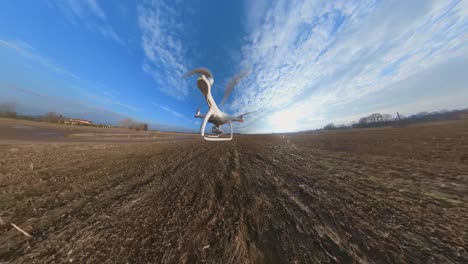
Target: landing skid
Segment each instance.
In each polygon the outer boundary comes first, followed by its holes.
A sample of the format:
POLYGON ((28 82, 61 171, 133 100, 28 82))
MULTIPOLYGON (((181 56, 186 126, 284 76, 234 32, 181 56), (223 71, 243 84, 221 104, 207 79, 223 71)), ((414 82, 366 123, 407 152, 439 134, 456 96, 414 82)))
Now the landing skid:
POLYGON ((209 119, 213 114, 213 110, 211 108, 206 115, 201 126, 201 135, 205 140, 210 141, 227 141, 232 140, 233 136, 233 131, 232 124, 233 123, 229 122, 230 130, 230 137, 226 138, 222 137, 219 137, 219 135, 213 136, 205 136, 205 131, 206 125, 209 119))

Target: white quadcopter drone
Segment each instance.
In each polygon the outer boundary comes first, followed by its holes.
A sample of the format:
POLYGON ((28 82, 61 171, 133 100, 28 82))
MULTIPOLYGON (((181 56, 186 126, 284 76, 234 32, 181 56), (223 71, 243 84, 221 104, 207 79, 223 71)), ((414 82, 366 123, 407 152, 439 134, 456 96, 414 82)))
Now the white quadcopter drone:
MULTIPOLYGON (((214 82, 213 76, 209 70, 205 68, 197 68, 185 74, 188 76, 195 74, 199 74, 197 81, 197 86, 205 98, 209 109, 206 114, 200 114, 200 107, 195 114, 195 118, 203 118, 200 131, 202 137, 208 141, 228 141, 233 139, 233 133, 232 122, 244 122, 243 117, 253 112, 246 113, 239 116, 231 116, 221 111, 214 100, 211 93, 211 87, 214 82), (230 137, 219 137, 223 132, 220 127, 225 124, 229 124, 230 128, 230 137), (209 135, 205 136, 205 129, 207 122, 213 123, 212 132, 215 135, 209 135)), ((230 81, 221 104, 222 105, 227 98, 233 88, 246 74, 246 72, 240 74, 230 81)))

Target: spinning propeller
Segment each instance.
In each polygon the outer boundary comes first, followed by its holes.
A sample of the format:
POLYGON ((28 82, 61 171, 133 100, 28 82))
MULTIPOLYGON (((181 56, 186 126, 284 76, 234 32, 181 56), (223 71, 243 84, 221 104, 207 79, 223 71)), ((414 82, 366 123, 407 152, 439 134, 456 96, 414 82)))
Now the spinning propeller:
POLYGON ((249 70, 244 70, 238 74, 232 79, 231 79, 226 88, 224 96, 220 104, 222 106, 227 99, 231 93, 234 87, 248 74, 249 70))

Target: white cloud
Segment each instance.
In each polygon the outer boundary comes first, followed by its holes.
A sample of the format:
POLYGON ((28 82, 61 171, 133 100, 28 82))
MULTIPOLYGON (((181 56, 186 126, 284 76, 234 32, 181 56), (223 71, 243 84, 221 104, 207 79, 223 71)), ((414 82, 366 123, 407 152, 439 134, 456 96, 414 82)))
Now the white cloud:
POLYGON ((152 103, 153 105, 160 108, 161 109, 165 111, 170 113, 175 116, 183 119, 188 120, 185 115, 182 114, 176 111, 164 106, 157 104, 153 102, 152 103))
MULTIPOLYGON (((342 1, 288 1, 284 0, 270 6, 260 4, 248 12, 249 16, 247 25, 249 33, 244 45, 242 67, 253 66, 253 75, 239 87, 236 98, 230 105, 231 109, 240 113, 260 108, 265 115, 258 115, 258 120, 262 120, 263 116, 272 116, 264 121, 273 129, 278 126, 274 117, 290 116, 295 122, 295 129, 308 129, 326 122, 325 118, 335 106, 353 103, 358 104, 361 99, 386 89, 394 84, 429 68, 461 56, 468 57, 468 32, 467 25, 468 10, 466 1, 412 1, 408 2, 342 1)), ((250 122, 245 131, 256 131, 258 122, 250 122)), ((423 80, 417 85, 425 85, 423 80)))
POLYGON ((14 41, 4 40, 0 39, 0 48, 6 48, 12 50, 22 57, 27 59, 33 61, 37 62, 43 66, 60 74, 64 74, 74 78, 79 79, 76 75, 64 69, 63 67, 59 66, 50 59, 37 53, 33 47, 29 44, 23 41, 19 40, 14 41))
MULTIPOLYGON (((125 103, 124 103, 111 93, 107 92, 104 92, 101 94, 93 92, 83 90, 79 92, 87 97, 86 98, 94 100, 98 105, 104 104, 118 106, 124 108, 129 111, 134 112, 140 112, 142 109, 139 107, 125 103)), ((96 88, 100 88, 98 84, 94 84, 94 85, 96 88)), ((92 89, 95 90, 100 90, 98 89, 92 89)), ((91 87, 93 84, 90 84, 91 87)))
POLYGON ((183 32, 183 26, 181 22, 180 12, 177 12, 178 7, 169 5, 164 1, 147 1, 138 7, 138 19, 142 34, 142 46, 145 56, 145 62, 142 67, 144 72, 152 76, 157 85, 158 89, 171 96, 180 100, 184 99, 189 93, 188 86, 182 77, 187 69, 185 58, 186 52, 183 44, 180 38, 183 32))
MULTIPOLYGON (((26 59, 29 66, 32 62, 36 62, 43 67, 60 75, 74 78, 66 80, 80 81, 82 86, 100 88, 98 89, 91 89, 97 91, 103 89, 102 85, 90 82, 83 83, 84 81, 74 74, 66 70, 62 67, 58 65, 49 58, 40 54, 29 44, 23 41, 18 40, 16 41, 9 41, 0 39, 0 49, 5 48, 11 50, 16 54, 26 59)), ((111 93, 105 92, 101 95, 86 89, 75 87, 74 89, 85 98, 89 100, 93 100, 95 104, 103 104, 119 106, 133 112, 138 112, 142 110, 139 108, 122 102, 111 93)), ((9 84, 8 86, 3 86, 2 89, 8 89, 40 97, 42 97, 41 94, 31 90, 24 89, 17 85, 13 84, 9 84)), ((36 87, 36 89, 40 89, 40 87, 36 87)))
POLYGON ((88 27, 91 31, 95 32, 109 39, 111 39, 115 41, 120 44, 124 45, 124 42, 117 33, 112 27, 106 24, 100 25, 93 24, 89 24, 88 27))
POLYGON ((96 33, 101 35, 106 38, 113 40, 120 44, 124 45, 125 44, 121 37, 117 33, 114 29, 109 22, 106 14, 99 4, 97 0, 77 0, 79 1, 71 0, 65 0, 61 1, 52 1, 52 3, 60 9, 65 15, 70 22, 75 25, 83 24, 90 30, 96 33))
POLYGON ((106 15, 99 5, 98 4, 96 0, 88 0, 84 3, 87 3, 88 6, 93 13, 102 20, 104 20, 106 19, 106 15))

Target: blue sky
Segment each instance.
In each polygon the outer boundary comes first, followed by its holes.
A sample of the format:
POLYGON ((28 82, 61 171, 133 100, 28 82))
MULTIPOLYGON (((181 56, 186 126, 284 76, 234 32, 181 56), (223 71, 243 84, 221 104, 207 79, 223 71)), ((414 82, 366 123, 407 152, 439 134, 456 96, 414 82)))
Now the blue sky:
POLYGON ((0 1, 0 102, 15 102, 20 113, 33 114, 55 111, 68 116, 86 118, 94 121, 116 123, 127 116, 151 124, 151 128, 196 131, 201 123, 192 116, 200 104, 205 112, 207 107, 193 80, 181 78, 186 71, 199 66, 209 67, 215 76, 214 98, 221 101, 227 83, 236 73, 250 68, 249 75, 240 82, 222 109, 231 115, 258 110, 236 126, 237 131, 252 133, 294 131, 318 128, 330 122, 346 123, 373 112, 410 114, 418 112, 468 107, 468 1, 462 1, 187 1, 128 1, 93 0, 33 1, 0 1))

